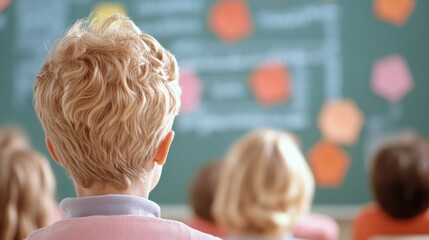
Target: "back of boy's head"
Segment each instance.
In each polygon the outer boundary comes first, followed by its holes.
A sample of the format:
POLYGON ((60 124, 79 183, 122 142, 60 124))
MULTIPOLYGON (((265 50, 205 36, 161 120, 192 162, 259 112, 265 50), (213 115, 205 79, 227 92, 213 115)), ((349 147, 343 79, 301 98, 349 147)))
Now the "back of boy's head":
POLYGON ((279 235, 291 230, 298 217, 309 209, 314 191, 314 180, 310 170, 304 158, 290 135, 273 130, 260 130, 249 134, 238 140, 232 147, 226 157, 222 170, 219 186, 217 190, 213 209, 216 220, 224 229, 233 234, 279 235))
POLYGON ((52 143, 58 159, 75 181, 84 187, 89 187, 96 183, 104 184, 108 183, 119 189, 126 189, 133 181, 143 181, 150 160, 154 155, 159 145, 172 127, 173 121, 180 108, 180 88, 178 84, 178 66, 175 58, 151 36, 142 32, 129 18, 119 15, 114 15, 99 23, 94 21, 84 20, 77 21, 70 29, 63 38, 56 43, 36 79, 34 90, 35 108, 48 138, 52 143))
POLYGON ((214 161, 204 166, 197 174, 193 180, 190 193, 192 209, 197 217, 213 222, 214 222, 214 218, 211 210, 215 195, 215 193, 219 180, 221 165, 221 161, 214 161))
POLYGON ((394 143, 387 145, 379 150, 374 159, 371 177, 372 188, 376 200, 382 209, 392 217, 404 219, 416 216, 426 211, 429 206, 429 151, 427 143, 417 140, 408 140, 394 143))
POLYGON ((22 239, 26 238, 28 234, 37 229, 53 223, 57 208, 54 197, 55 185, 55 180, 47 159, 38 153, 28 149, 21 149, 4 152, 0 150, 0 191, 1 195, 0 200, 0 239, 22 239))

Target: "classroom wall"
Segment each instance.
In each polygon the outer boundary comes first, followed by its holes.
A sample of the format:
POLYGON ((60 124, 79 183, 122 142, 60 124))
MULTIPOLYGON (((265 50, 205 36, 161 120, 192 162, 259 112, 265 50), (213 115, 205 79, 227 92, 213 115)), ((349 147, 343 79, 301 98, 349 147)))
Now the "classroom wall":
MULTIPOLYGON (((417 1, 414 6, 379 5, 377 0, 348 1, 344 0, 330 1, 315 0, 265 1, 254 0, 244 1, 157 0, 145 1, 130 0, 125 1, 44 0, 40 1, 17 0, 0 2, 0 124, 16 123, 25 127, 31 135, 34 145, 41 151, 48 154, 44 145, 44 135, 32 107, 32 87, 34 78, 47 54, 47 48, 78 18, 87 17, 93 10, 96 17, 115 12, 125 12, 144 30, 153 35, 177 57, 181 70, 181 84, 183 88, 183 108, 174 126, 176 137, 160 183, 151 196, 153 200, 165 204, 183 205, 187 200, 187 187, 195 171, 206 162, 225 153, 232 142, 247 131, 261 127, 272 127, 295 133, 318 181, 314 204, 336 206, 361 205, 371 200, 366 179, 371 156, 376 146, 388 139, 401 135, 429 135, 429 118, 425 105, 429 98, 429 72, 427 66, 429 59, 428 1, 417 1)), ((64 170, 52 163, 58 182, 58 199, 74 195, 73 187, 64 170)))

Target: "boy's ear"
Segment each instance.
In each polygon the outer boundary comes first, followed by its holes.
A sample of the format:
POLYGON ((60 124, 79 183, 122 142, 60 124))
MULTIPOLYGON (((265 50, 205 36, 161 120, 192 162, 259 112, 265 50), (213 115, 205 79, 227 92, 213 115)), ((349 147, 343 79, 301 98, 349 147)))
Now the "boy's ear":
POLYGON ((46 137, 45 139, 46 145, 52 157, 55 161, 56 162, 60 165, 62 166, 55 152, 52 144, 50 140, 46 137))
POLYGON ((154 158, 154 162, 159 165, 164 165, 168 155, 170 147, 174 138, 174 131, 170 131, 166 136, 159 146, 156 153, 154 158))

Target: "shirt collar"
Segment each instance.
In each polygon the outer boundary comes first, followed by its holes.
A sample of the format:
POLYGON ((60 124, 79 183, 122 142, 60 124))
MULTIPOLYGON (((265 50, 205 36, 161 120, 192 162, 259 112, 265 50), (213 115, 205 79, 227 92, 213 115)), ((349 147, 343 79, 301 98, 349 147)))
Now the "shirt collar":
POLYGON ((116 195, 112 194, 110 195, 104 195, 87 197, 71 198, 67 198, 60 202, 60 207, 64 212, 66 218, 73 218, 102 215, 106 216, 113 215, 133 215, 151 217, 160 217, 160 207, 154 202, 144 198, 128 195, 116 195))

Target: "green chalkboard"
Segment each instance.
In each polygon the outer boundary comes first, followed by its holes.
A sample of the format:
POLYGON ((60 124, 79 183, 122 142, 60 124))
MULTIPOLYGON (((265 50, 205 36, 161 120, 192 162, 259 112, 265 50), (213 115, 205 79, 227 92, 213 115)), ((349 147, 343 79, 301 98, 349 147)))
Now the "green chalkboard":
MULTIPOLYGON (((182 71, 185 95, 184 110, 175 122, 176 138, 159 184, 150 196, 153 200, 166 204, 181 204, 187 201, 187 187, 196 170, 206 162, 223 155, 234 140, 250 130, 260 127, 273 127, 290 131, 299 136, 306 154, 322 137, 317 121, 321 108, 326 101, 342 99, 352 99, 362 112, 365 120, 357 142, 347 146, 339 146, 350 155, 350 162, 344 179, 338 187, 332 188, 317 187, 315 198, 315 204, 361 204, 371 200, 367 184, 367 172, 368 160, 374 149, 383 137, 403 132, 414 132, 420 135, 429 136, 429 111, 426 105, 429 100, 429 1, 418 0, 403 25, 396 25, 376 18, 372 0, 355 1, 351 0, 326 1, 306 0, 239 0, 231 2, 238 6, 234 11, 223 13, 219 4, 229 1, 173 0, 127 1, 109 2, 78 0, 14 0, 8 5, 0 3, 0 124, 14 123, 23 126, 29 133, 35 147, 46 154, 43 132, 32 107, 32 87, 35 75, 42 64, 50 44, 66 30, 76 19, 88 16, 92 10, 113 7, 125 10, 142 30, 152 34, 177 57, 182 71), (399 56, 409 68, 414 88, 399 101, 390 102, 374 93, 371 86, 373 67, 376 62, 391 56, 399 56), (250 80, 255 69, 267 62, 274 62, 286 66, 291 85, 288 99, 277 99, 275 104, 263 104, 254 92, 250 80), (244 21, 234 22, 237 15, 244 21)), ((75 195, 70 181, 63 169, 52 163, 58 182, 58 199, 75 195)))

